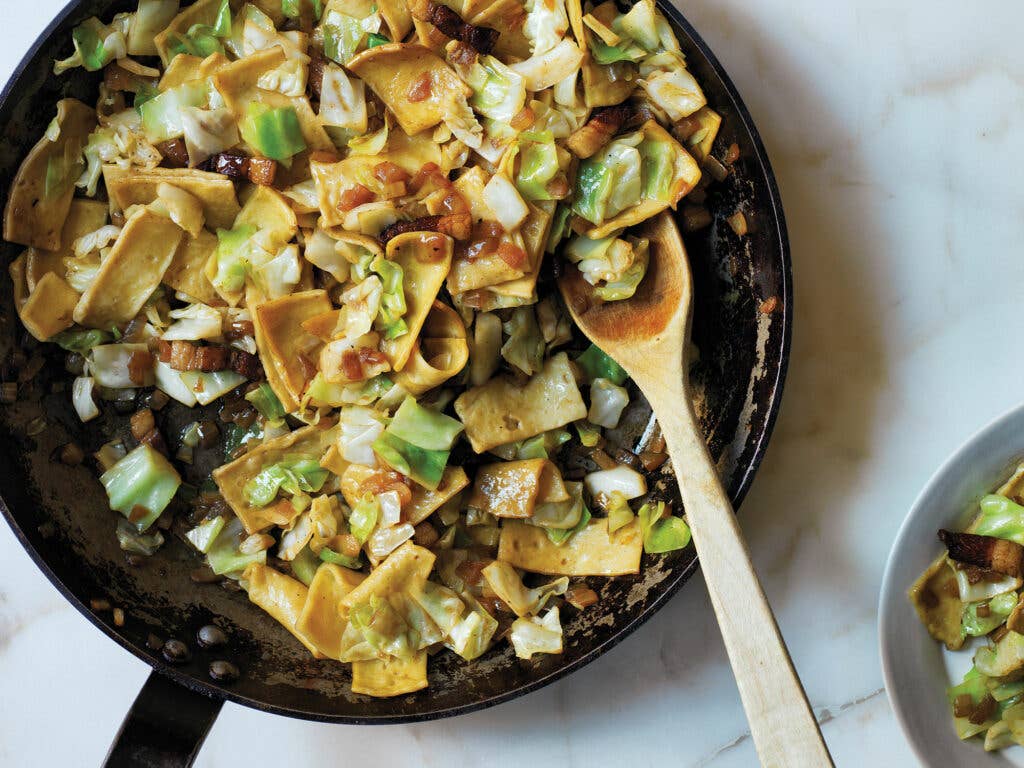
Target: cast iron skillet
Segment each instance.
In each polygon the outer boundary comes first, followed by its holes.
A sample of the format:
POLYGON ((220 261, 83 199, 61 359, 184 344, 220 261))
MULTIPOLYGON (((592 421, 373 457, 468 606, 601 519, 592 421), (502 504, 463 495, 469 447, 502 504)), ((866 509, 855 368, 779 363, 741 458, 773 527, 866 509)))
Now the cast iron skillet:
MULTIPOLYGON (((637 577, 588 580, 601 596, 597 604, 566 619, 565 653, 529 662, 517 660, 505 643, 470 665, 447 653, 431 659, 428 689, 413 695, 383 700, 352 694, 347 665, 316 661, 282 628, 240 594, 215 585, 196 585, 188 575, 200 563, 175 536, 144 565, 129 566, 114 537, 115 519, 92 467, 68 467, 50 460, 54 450, 71 439, 90 451, 126 429, 124 416, 111 415, 86 427, 77 422, 67 391, 52 391, 64 380, 63 357, 28 340, 14 312, 10 280, 0 279, 0 359, 44 357, 43 370, 20 384, 18 403, 0 410, 0 493, 4 515, 26 550, 62 594, 100 629, 155 670, 138 697, 109 756, 108 765, 183 765, 191 762, 224 699, 273 713, 320 721, 365 724, 411 722, 452 716, 494 705, 539 688, 583 666, 618 643, 663 605, 698 567, 692 548, 666 556, 647 556, 637 577), (146 643, 149 636, 183 639, 192 649, 191 661, 174 667, 146 643), (196 629, 212 620, 226 628, 231 638, 227 649, 204 651, 195 642, 196 629), (241 679, 231 684, 212 683, 206 672, 211 659, 228 658, 241 669, 241 679), (126 612, 125 626, 114 627, 110 611, 92 612, 89 603, 103 597, 126 612)), ((778 191, 765 151, 748 112, 718 61, 683 16, 666 2, 661 9, 674 24, 691 69, 724 121, 714 152, 719 158, 734 141, 741 155, 727 181, 712 186, 706 203, 715 220, 711 227, 685 237, 694 272, 696 305, 693 339, 700 353, 694 372, 697 411, 735 506, 744 497, 764 452, 779 407, 790 342, 792 291, 787 237, 778 191), (737 210, 745 212, 751 233, 738 239, 723 219, 737 210)), ((69 94, 94 103, 98 77, 79 70, 58 79, 51 74, 51 62, 71 52, 71 28, 92 14, 105 19, 129 6, 128 1, 74 0, 35 42, 0 96, 0 204, 21 159, 44 132, 59 98, 69 94)), ((640 401, 619 437, 624 445, 639 445, 651 415, 640 401)), ((648 479, 656 494, 679 501, 673 478, 667 465, 648 479)), ((168 436, 187 416, 173 412, 160 415, 168 436)), ((5 264, 14 259, 21 248, 2 243, 5 264)), ((16 367, 7 364, 0 372, 9 381, 16 367)))

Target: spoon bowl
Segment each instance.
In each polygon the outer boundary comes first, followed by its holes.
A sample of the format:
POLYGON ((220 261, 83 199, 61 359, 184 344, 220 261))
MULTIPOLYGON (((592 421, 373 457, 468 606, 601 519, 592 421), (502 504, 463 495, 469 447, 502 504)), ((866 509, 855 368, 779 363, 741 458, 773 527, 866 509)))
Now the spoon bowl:
MULTIPOLYGON (((559 287, 565 301, 578 325, 588 337, 609 354, 603 345, 614 341, 618 346, 617 361, 629 370, 626 362, 635 355, 648 355, 653 345, 670 352, 670 345, 681 340, 680 334, 688 335, 693 304, 692 299, 693 281, 689 263, 674 221, 666 212, 647 220, 634 233, 651 241, 651 252, 647 273, 630 300, 604 302, 594 296, 593 289, 578 269, 568 268, 559 280, 559 287)), ((676 354, 684 347, 676 346, 670 354, 676 354)))

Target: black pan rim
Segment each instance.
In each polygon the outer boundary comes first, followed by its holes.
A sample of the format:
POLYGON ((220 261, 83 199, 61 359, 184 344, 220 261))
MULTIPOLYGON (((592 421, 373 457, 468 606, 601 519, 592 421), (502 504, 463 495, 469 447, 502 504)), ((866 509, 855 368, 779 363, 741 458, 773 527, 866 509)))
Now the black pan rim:
MULTIPOLYGON (((616 646, 659 611, 693 575, 700 565, 696 559, 667 586, 637 618, 619 628, 613 636, 572 662, 531 683, 480 701, 423 714, 364 717, 322 715, 266 703, 198 680, 146 653, 125 639, 93 612, 68 589, 34 548, 9 509, 5 500, 0 496, 0 512, 31 559, 61 595, 89 621, 120 646, 155 670, 198 694, 239 704, 262 712, 310 721, 356 725, 404 724, 437 720, 476 712, 504 703, 542 688, 585 666, 616 646)), ((734 508, 738 510, 764 457, 781 407, 792 342, 793 288, 791 252, 778 184, 761 137, 743 100, 721 63, 693 26, 669 0, 656 0, 659 9, 684 31, 720 79, 745 130, 754 144, 758 166, 768 191, 769 212, 775 228, 780 255, 783 313, 773 322, 781 322, 782 330, 776 369, 764 424, 748 465, 732 497, 734 508)), ((31 60, 42 46, 80 5, 80 0, 70 0, 38 36, 16 67, 0 94, 0 104, 6 103, 31 60)))

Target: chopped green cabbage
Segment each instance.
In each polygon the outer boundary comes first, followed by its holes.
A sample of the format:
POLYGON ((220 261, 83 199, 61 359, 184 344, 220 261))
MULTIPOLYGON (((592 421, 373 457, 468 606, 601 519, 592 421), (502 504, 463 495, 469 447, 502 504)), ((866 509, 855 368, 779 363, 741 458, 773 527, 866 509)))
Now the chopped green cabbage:
POLYGON ((578 529, 584 513, 585 506, 582 493, 582 483, 570 481, 566 481, 565 486, 570 498, 563 501, 549 501, 537 503, 534 509, 534 513, 529 519, 530 524, 561 532, 574 531, 578 529))
MULTIPOLYGON (((368 117, 364 83, 357 78, 349 77, 344 68, 329 63, 324 69, 319 110, 319 116, 324 125, 349 130, 359 134, 366 133, 368 117)), ((385 144, 388 134, 386 122, 382 128, 385 144)), ((351 144, 356 139, 350 139, 349 149, 355 151, 351 144)), ((374 155, 384 150, 383 144, 374 155)))
POLYGON ((282 13, 288 18, 295 19, 300 19, 303 6, 304 5, 310 8, 314 20, 319 20, 323 12, 323 4, 322 0, 281 0, 282 13))
POLYGON ((461 595, 470 611, 451 629, 446 645, 465 660, 470 661, 482 655, 488 648, 499 623, 481 606, 472 595, 467 592, 461 595))
POLYGON ((630 524, 633 520, 635 516, 624 494, 618 491, 614 491, 610 495, 606 504, 606 509, 608 521, 608 530, 610 534, 630 524))
POLYGON ((103 163, 111 161, 118 157, 120 153, 115 140, 115 134, 111 129, 101 128, 96 130, 91 134, 83 151, 86 162, 86 166, 76 184, 80 188, 84 189, 87 196, 92 197, 96 195, 102 172, 103 163))
POLYGON ((562 640, 563 636, 558 607, 552 607, 543 618, 534 616, 528 617, 520 617, 513 622, 509 638, 517 657, 529 660, 535 654, 560 654, 562 650, 562 640))
POLYGON ((192 25, 185 34, 175 34, 169 42, 168 51, 172 58, 180 54, 192 55, 204 58, 215 53, 224 53, 223 40, 232 34, 232 21, 229 0, 222 0, 215 20, 213 25, 199 24, 192 25))
POLYGON ((561 509, 565 512, 566 516, 560 520, 542 504, 537 506, 535 513, 531 521, 535 524, 540 525, 546 522, 545 532, 549 540, 556 545, 562 545, 571 539, 573 535, 586 528, 593 516, 582 497, 583 484, 578 482, 566 482, 565 486, 570 495, 570 501, 558 503, 564 505, 561 509), (576 512, 579 509, 579 518, 574 526, 567 528, 555 527, 568 523, 576 512))
POLYGON ((377 11, 364 19, 358 19, 344 13, 332 10, 324 16, 322 24, 324 55, 335 62, 344 65, 365 45, 368 35, 380 31, 381 15, 377 11))
POLYGON ((246 381, 245 377, 231 370, 213 372, 189 371, 180 372, 179 376, 185 387, 190 390, 200 405, 206 405, 227 394, 246 381))
POLYGON ((265 563, 267 558, 267 550, 252 554, 244 554, 239 551, 239 543, 244 538, 245 530, 241 520, 232 517, 224 526, 207 553, 207 561, 211 569, 215 574, 236 577, 251 563, 265 563))
POLYGON ((140 533, 133 524, 123 518, 118 518, 116 530, 116 538, 121 549, 127 552, 149 556, 155 553, 164 542, 164 537, 160 530, 154 530, 147 534, 140 533))
POLYGON ((423 449, 443 451, 449 451, 463 428, 462 423, 432 409, 423 407, 412 397, 407 397, 395 413, 387 432, 423 449))
POLYGON ((119 344, 106 344, 93 347, 88 357, 90 374, 99 386, 114 389, 131 389, 141 386, 148 386, 154 382, 153 370, 135 371, 136 375, 143 374, 142 380, 134 379, 129 365, 134 355, 148 354, 147 345, 142 343, 121 343, 119 344))
POLYGON ((658 32, 658 17, 653 0, 638 0, 627 13, 617 16, 613 21, 612 27, 616 32, 630 37, 649 52, 655 52, 662 46, 658 32))
POLYGON ((413 592, 411 597, 428 616, 446 637, 450 636, 462 617, 466 610, 466 606, 458 594, 444 586, 435 583, 431 581, 425 581, 420 588, 413 592))
POLYGON ((584 447, 595 447, 599 444, 602 434, 600 428, 586 420, 581 420, 573 423, 576 429, 581 443, 584 447))
POLYGON ((480 55, 469 71, 467 83, 473 92, 470 103, 480 114, 492 119, 507 122, 523 109, 526 98, 526 90, 523 78, 495 57, 488 55, 480 55))
POLYGON ((89 71, 98 71, 117 58, 122 58, 127 55, 127 44, 126 37, 130 15, 119 14, 110 25, 105 25, 95 17, 90 17, 73 29, 72 36, 75 52, 72 57, 55 63, 54 74, 58 75, 69 69, 80 66, 89 71))
POLYGON ((548 458, 560 448, 563 444, 571 439, 569 432, 562 428, 556 428, 527 439, 507 444, 491 449, 492 453, 507 461, 541 458, 548 458))
POLYGON ((671 190, 675 177, 675 171, 676 149, 666 141, 657 141, 645 138, 640 144, 638 148, 641 158, 641 175, 643 179, 642 196, 647 199, 670 201, 671 190))
POLYGON ((514 309, 508 321, 503 324, 503 328, 508 337, 501 349, 501 355, 505 360, 528 376, 531 376, 542 368, 546 346, 537 322, 533 306, 530 305, 514 309))
POLYGON ((233 147, 240 142, 238 126, 233 112, 226 108, 202 109, 185 105, 180 111, 182 130, 187 151, 191 165, 198 165, 210 157, 233 147))
POLYGON ((984 497, 980 503, 980 514, 971 531, 978 535, 983 535, 1006 539, 1024 545, 1024 507, 1003 496, 991 494, 984 497))
POLYGON ((187 107, 204 107, 208 104, 211 86, 207 80, 196 80, 187 82, 163 92, 142 104, 139 109, 142 119, 142 126, 147 138, 154 143, 161 142, 184 136, 184 126, 181 112, 187 107))
POLYGON ((348 520, 350 531, 358 540, 361 544, 365 543, 377 526, 380 514, 380 504, 370 493, 360 499, 352 509, 348 520))
POLYGON ((965 606, 962 620, 962 624, 965 634, 969 636, 981 636, 986 635, 1001 625, 1013 610, 1017 604, 1018 597, 1016 592, 1011 591, 996 596, 985 602, 972 603, 965 606), (983 617, 978 615, 978 608, 984 605, 988 607, 988 615, 983 617))
POLYGON ((327 479, 329 472, 321 467, 317 458, 309 456, 294 456, 265 467, 244 485, 244 493, 249 504, 254 507, 264 507, 270 504, 282 490, 292 496, 297 496, 303 493, 320 491, 327 479))
POLYGON ((169 317, 176 321, 163 331, 161 338, 166 341, 179 340, 195 341, 205 339, 220 339, 222 335, 223 316, 220 311, 202 303, 194 303, 180 309, 170 310, 169 317))
POLYGON ((250 241, 258 230, 253 224, 242 224, 231 230, 217 229, 218 245, 215 255, 217 270, 212 282, 215 288, 224 293, 237 293, 245 287, 245 280, 250 267, 249 257, 250 241))
POLYGON ((419 634, 392 605, 387 599, 375 595, 370 597, 369 601, 352 606, 349 615, 349 628, 361 634, 363 639, 376 653, 408 660, 418 650, 420 638, 419 634))
POLYGON ((695 78, 685 69, 685 61, 678 52, 666 51, 649 57, 642 62, 640 69, 641 78, 639 82, 650 100, 667 113, 671 121, 679 121, 697 111, 707 103, 706 98, 695 78))
POLYGON ((492 591, 520 617, 538 614, 552 597, 565 594, 568 587, 569 579, 563 576, 537 588, 531 589, 525 587, 516 569, 504 561, 496 560, 483 569, 482 573, 492 591))
POLYGON ((201 552, 205 554, 209 551, 213 544, 224 527, 226 523, 225 517, 217 516, 205 520, 195 527, 186 532, 186 538, 201 552))
POLYGON ((409 477, 421 485, 432 490, 438 488, 450 451, 423 449, 386 431, 374 442, 372 447, 377 456, 395 470, 409 477))
POLYGON ((104 331, 96 329, 73 328, 59 333, 49 339, 66 351, 83 354, 89 351, 94 347, 108 343, 112 336, 104 331))
POLYGON ((246 394, 245 399, 250 402, 265 419, 274 420, 283 418, 286 414, 283 406, 268 382, 261 382, 259 386, 246 394))
POLYGON ((665 503, 660 501, 653 504, 649 503, 642 505, 638 513, 644 544, 644 551, 650 554, 656 554, 665 553, 685 548, 691 540, 691 531, 682 518, 673 516, 664 517, 665 503))
POLYGON ((593 381, 590 391, 590 398, 591 402, 588 414, 588 421, 599 426, 611 429, 617 427, 622 413, 629 401, 629 396, 626 389, 609 380, 599 377, 593 381))
POLYGON ((353 558, 334 551, 327 547, 323 547, 318 555, 321 561, 334 564, 354 570, 362 569, 363 563, 360 557, 353 558))
POLYGON ((323 560, 316 555, 307 545, 290 561, 292 573, 296 578, 308 587, 312 582, 318 568, 323 560))
MULTIPOLYGON (((594 292, 600 299, 607 301, 624 300, 633 296, 646 273, 649 261, 649 245, 647 239, 637 240, 631 237, 632 245, 632 261, 628 267, 616 277, 595 286, 594 292)), ((627 241, 618 240, 622 243, 627 241)))
POLYGON ((586 350, 575 359, 576 364, 582 368, 587 377, 588 381, 593 382, 597 379, 605 379, 620 387, 629 377, 627 372, 613 359, 592 343, 586 350))
POLYGON ((295 155, 307 148, 298 116, 294 106, 271 108, 258 102, 248 104, 246 116, 239 125, 240 134, 257 152, 266 157, 286 163, 295 155))
MULTIPOLYGON (((988 693, 987 677, 979 671, 977 667, 973 667, 965 675, 962 682, 958 685, 947 689, 947 699, 951 708, 958 697, 965 694, 970 696, 975 707, 988 693)), ((993 721, 991 719, 979 724, 971 723, 968 717, 953 717, 958 737, 963 740, 983 732, 991 726, 993 721)))
POLYGON ((972 581, 967 570, 961 569, 954 569, 958 587, 959 597, 963 603, 972 603, 987 600, 1004 593, 1016 590, 1022 586, 1022 580, 1016 577, 1002 574, 1000 578, 993 580, 984 579, 972 581))
POLYGON ((548 186, 561 169, 558 162, 558 148, 555 143, 555 138, 551 131, 523 131, 519 136, 519 170, 515 178, 515 186, 526 200, 555 200, 555 196, 548 191, 548 186))
POLYGON ((647 492, 646 480, 643 475, 625 464, 620 464, 610 469, 594 471, 586 475, 584 481, 587 490, 593 498, 601 494, 608 497, 614 492, 619 491, 628 499, 638 498, 647 492))
POLYGON ((370 268, 380 277, 383 287, 378 318, 378 326, 387 339, 394 339, 408 333, 408 328, 403 318, 407 311, 407 307, 404 291, 404 275, 402 266, 381 256, 377 256, 370 264, 370 268))
POLYGON ((582 161, 578 169, 572 211, 583 218, 595 224, 603 222, 605 218, 605 209, 613 188, 615 180, 610 168, 605 165, 596 157, 582 161))
POLYGON ((144 532, 159 517, 175 495, 181 483, 181 479, 176 470, 164 456, 147 444, 142 444, 119 460, 99 478, 107 492, 111 508, 121 513, 135 524, 139 532, 144 532))
POLYGON ((626 40, 615 46, 609 46, 595 35, 591 33, 589 43, 594 59, 597 63, 606 65, 622 61, 636 62, 644 58, 648 53, 630 40, 626 40))
POLYGON ((569 22, 564 0, 527 0, 525 4, 527 14, 523 26, 523 33, 531 43, 531 52, 534 56, 545 54, 559 44, 569 28, 569 22))
POLYGON ((373 409, 361 405, 344 408, 340 413, 341 436, 338 443, 341 449, 342 458, 351 463, 373 466, 377 465, 372 444, 380 437, 384 430, 384 425, 381 420, 381 414, 373 409))
POLYGON ((554 215, 545 248, 546 253, 553 254, 561 242, 571 231, 568 225, 569 218, 572 212, 571 206, 563 204, 559 204, 554 215))
POLYGON ((76 377, 73 382, 72 389, 72 403, 77 415, 82 422, 87 422, 99 416, 100 412, 93 397, 95 382, 94 377, 76 377))

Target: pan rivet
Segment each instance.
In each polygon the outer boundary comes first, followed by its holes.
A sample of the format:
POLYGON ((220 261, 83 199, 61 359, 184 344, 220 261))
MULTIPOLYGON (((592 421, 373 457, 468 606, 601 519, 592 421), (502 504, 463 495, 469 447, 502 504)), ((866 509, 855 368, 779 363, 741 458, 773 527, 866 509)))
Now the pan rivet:
POLYGON ((227 644, 228 640, 226 633, 218 627, 209 623, 200 628, 197 633, 197 640, 200 646, 204 648, 212 648, 222 646, 227 644))
POLYGON ((191 660, 191 651, 185 643, 176 639, 169 639, 164 644, 162 648, 162 655, 169 663, 176 664, 184 664, 191 660))
POLYGON ((230 662, 222 660, 215 660, 209 664, 209 676, 214 680, 220 682, 232 682, 238 679, 240 675, 239 669, 235 665, 230 662))

